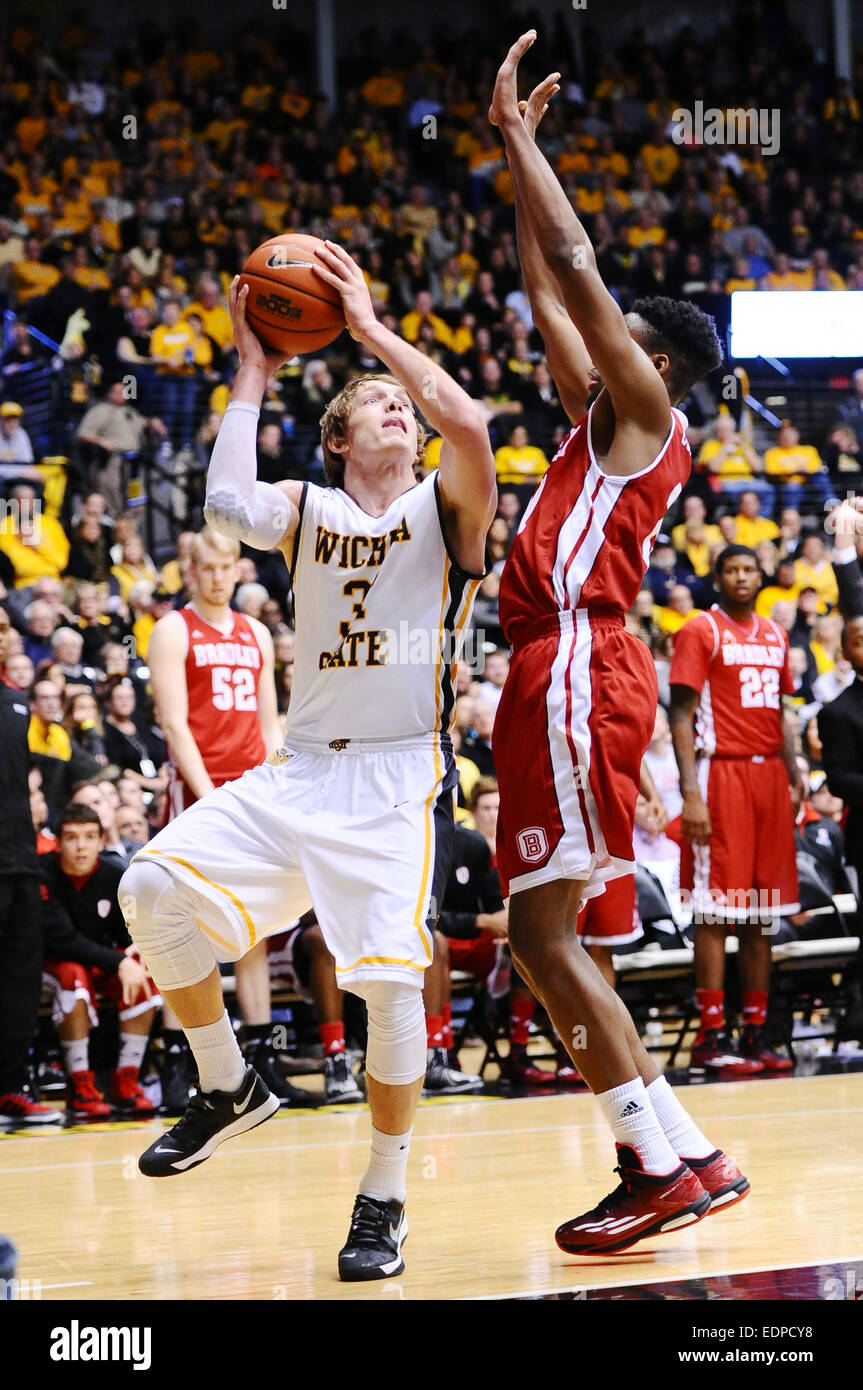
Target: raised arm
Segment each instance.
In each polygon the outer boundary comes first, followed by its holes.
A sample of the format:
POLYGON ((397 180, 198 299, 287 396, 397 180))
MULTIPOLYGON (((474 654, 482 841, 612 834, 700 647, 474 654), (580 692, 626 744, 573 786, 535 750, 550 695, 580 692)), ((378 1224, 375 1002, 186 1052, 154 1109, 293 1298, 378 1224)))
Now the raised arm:
POLYGON ((299 518, 299 501, 303 485, 298 482, 287 482, 277 485, 257 481, 257 424, 268 377, 282 365, 284 358, 266 351, 246 321, 247 284, 239 290, 236 276, 230 290, 230 307, 235 341, 241 361, 232 389, 231 398, 214 446, 208 471, 204 513, 206 521, 215 530, 257 549, 285 548, 292 540, 299 518))
POLYGON ((489 114, 491 122, 499 126, 504 139, 513 175, 524 203, 537 212, 533 225, 540 252, 558 280, 568 314, 581 335, 592 362, 608 389, 618 424, 634 424, 643 433, 646 451, 659 447, 669 431, 670 411, 667 389, 653 362, 631 337, 622 312, 600 277, 591 243, 556 176, 530 136, 519 113, 516 82, 518 62, 537 37, 531 29, 513 45, 499 71, 489 114))
MULTIPOLYGON (((590 387, 590 358, 581 335, 570 318, 559 282, 547 265, 540 250, 533 224, 536 211, 523 196, 520 181, 513 170, 518 254, 523 278, 535 325, 543 339, 549 370, 557 388, 564 410, 572 423, 579 419, 586 408, 590 387)), ((533 140, 550 97, 559 90, 556 73, 535 88, 526 102, 518 102, 526 130, 533 140)))
POLYGON ((485 535, 497 508, 495 466, 485 421, 479 406, 438 364, 377 322, 362 271, 343 248, 328 240, 317 255, 324 264, 315 266, 316 273, 340 291, 349 333, 373 352, 403 386, 442 439, 439 480, 448 538, 458 561, 466 570, 476 574, 483 572, 485 535))

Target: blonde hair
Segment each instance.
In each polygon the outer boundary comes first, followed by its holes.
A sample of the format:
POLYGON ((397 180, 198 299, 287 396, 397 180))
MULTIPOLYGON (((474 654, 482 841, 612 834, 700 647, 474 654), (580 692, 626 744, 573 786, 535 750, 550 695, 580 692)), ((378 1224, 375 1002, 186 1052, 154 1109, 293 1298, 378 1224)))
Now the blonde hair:
MULTIPOLYGON (((347 443, 349 421, 353 402, 358 392, 371 381, 380 381, 403 389, 402 383, 391 375, 384 373, 370 373, 355 377, 349 381, 328 405, 320 421, 322 435, 321 439, 327 480, 333 487, 342 487, 344 482, 345 462, 343 455, 331 449, 332 443, 343 445, 347 443)), ((414 466, 421 462, 428 435, 420 419, 415 416, 417 429, 417 453, 414 466)))
POLYGON ((195 535, 191 543, 189 553, 190 558, 194 564, 200 563, 203 551, 205 547, 225 555, 229 555, 236 561, 240 556, 240 544, 236 539, 225 536, 206 525, 203 530, 195 535))

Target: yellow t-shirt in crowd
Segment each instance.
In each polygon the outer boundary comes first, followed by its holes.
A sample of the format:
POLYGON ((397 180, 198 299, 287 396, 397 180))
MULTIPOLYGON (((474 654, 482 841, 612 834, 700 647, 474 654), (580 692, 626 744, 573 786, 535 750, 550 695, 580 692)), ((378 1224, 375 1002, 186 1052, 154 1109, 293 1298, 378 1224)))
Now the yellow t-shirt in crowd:
MULTIPOLYGON (((716 476, 732 478, 749 478, 753 476, 753 470, 745 455, 738 449, 723 460, 716 476)), ((697 462, 705 465, 718 454, 721 448, 720 442, 715 439, 708 439, 702 445, 698 453, 697 462)))
POLYGON ((779 527, 772 520, 763 517, 749 518, 739 513, 735 518, 735 543, 743 545, 754 549, 758 544, 765 540, 774 541, 779 537, 780 533, 779 527))
POLYGON ((829 606, 835 606, 838 602, 838 588, 832 564, 824 558, 815 568, 802 558, 794 561, 794 579, 799 588, 814 588, 822 600, 829 606))
POLYGON ((819 472, 822 466, 822 461, 815 446, 799 444, 793 447, 783 447, 775 446, 768 449, 765 454, 765 474, 787 481, 803 482, 807 477, 819 472))
POLYGON ((542 450, 535 446, 527 445, 519 449, 508 445, 499 447, 495 454, 496 476, 499 485, 516 484, 540 478, 548 469, 548 461, 542 450))

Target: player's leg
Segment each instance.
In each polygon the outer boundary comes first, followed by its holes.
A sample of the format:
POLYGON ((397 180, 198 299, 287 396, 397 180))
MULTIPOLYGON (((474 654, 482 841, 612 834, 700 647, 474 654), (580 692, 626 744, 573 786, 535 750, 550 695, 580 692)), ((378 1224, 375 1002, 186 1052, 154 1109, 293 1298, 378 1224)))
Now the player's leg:
POLYGON ((557 1030, 597 1098, 617 1143, 622 1181, 620 1187, 595 1208, 560 1227, 555 1238, 570 1253, 602 1253, 625 1248, 648 1235, 662 1233, 699 1220, 711 1209, 711 1194, 675 1150, 666 1133, 666 1125, 682 1147, 703 1152, 705 1178, 719 1190, 744 1179, 724 1155, 713 1149, 685 1112, 642 1045, 627 1010, 578 941, 575 925, 582 880, 558 880, 515 893, 510 900, 510 943, 516 963, 542 1001, 557 1030))
POLYGON ((277 1096, 283 1107, 308 1105, 308 1095, 288 1082, 278 1064, 272 1039, 271 990, 267 939, 262 939, 234 964, 237 999, 243 1021, 243 1041, 241 1050, 246 1063, 254 1068, 272 1093, 277 1096))
POLYGON ((225 943, 231 923, 218 917, 212 905, 184 883, 163 863, 144 857, 133 861, 120 882, 119 896, 130 931, 166 1004, 174 1011, 186 1035, 199 1072, 199 1089, 176 1124, 139 1158, 139 1168, 148 1176, 166 1176, 185 1171, 206 1160, 220 1143, 262 1122, 279 1108, 279 1099, 270 1093, 253 1068, 245 1065, 224 1004, 220 975, 211 942, 202 925, 205 914, 219 923, 211 929, 225 943))
POLYGON ((344 1021, 344 994, 336 982, 335 961, 324 940, 322 932, 314 916, 310 912, 307 925, 298 931, 293 950, 295 968, 301 981, 311 991, 317 1016, 324 1063, 324 1093, 327 1104, 356 1103, 365 1099, 352 1071, 346 1045, 344 1021))
POLYGON ((426 1029, 421 986, 390 980, 358 981, 350 987, 366 1001, 368 1013, 368 1038, 366 1082, 372 1121, 372 1140, 369 1164, 359 1184, 348 1238, 338 1257, 340 1279, 350 1282, 392 1277, 402 1272, 404 1263, 400 1253, 408 1232, 405 1210, 407 1165, 414 1118, 426 1074, 426 1029))
POLYGON ((769 1047, 766 1028, 772 957, 772 947, 780 915, 789 916, 797 910, 799 897, 794 834, 794 818, 785 766, 780 757, 750 766, 749 779, 755 803, 756 838, 754 884, 759 909, 740 930, 738 963, 742 990, 743 1018, 740 1045, 741 1055, 772 1073, 787 1073, 793 1069, 793 1060, 769 1047))
POLYGON ((774 934, 775 919, 758 917, 740 925, 739 932, 738 966, 742 991, 743 1021, 740 1046, 741 1056, 760 1065, 771 1073, 786 1073, 793 1070, 794 1062, 767 1046, 765 1034, 772 962, 771 946, 774 934))
POLYGON ((112 1073, 109 1096, 112 1104, 131 1118, 150 1118, 155 1112, 155 1108, 144 1092, 140 1084, 140 1071, 156 1012, 156 1007, 151 1005, 130 1017, 121 1010, 120 1015, 120 1047, 116 1066, 112 1073))
POLYGON ((91 978, 86 968, 74 962, 44 961, 43 977, 53 996, 52 1017, 59 1039, 67 1078, 66 1111, 70 1117, 85 1119, 106 1119, 110 1114, 110 1107, 96 1086, 89 1060, 89 1038, 92 1024, 97 1021, 91 978))
POLYGON ((444 1014, 450 1004, 450 971, 447 938, 436 928, 434 934, 434 958, 424 975, 423 998, 426 1018, 428 1059, 424 1090, 428 1095, 476 1092, 482 1088, 482 1079, 478 1075, 464 1073, 458 1065, 451 1065, 444 1039, 444 1014))

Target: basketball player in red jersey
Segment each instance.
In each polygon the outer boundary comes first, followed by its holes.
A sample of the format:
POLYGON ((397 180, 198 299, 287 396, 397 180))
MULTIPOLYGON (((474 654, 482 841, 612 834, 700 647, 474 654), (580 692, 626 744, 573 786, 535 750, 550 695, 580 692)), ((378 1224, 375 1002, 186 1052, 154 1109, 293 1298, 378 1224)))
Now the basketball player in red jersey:
MULTIPOLYGON (((232 610, 229 603, 237 581, 239 543, 206 527, 192 542, 190 555, 196 595, 191 603, 160 618, 152 632, 148 654, 153 689, 170 754, 172 772, 168 820, 172 820, 203 796, 262 762, 279 743, 272 636, 261 622, 232 610)), ((245 1026, 244 1054, 285 1106, 294 1101, 307 1105, 309 1097, 289 1084, 279 1070, 271 1043, 270 980, 266 942, 261 942, 235 965, 238 999, 245 1026)), ((179 1021, 166 1007, 163 1028, 166 1058, 162 1078, 164 1113, 182 1113, 188 1104, 191 1057, 179 1021)))
POLYGON ((519 252, 525 283, 561 401, 574 424, 525 513, 502 575, 499 615, 514 656, 495 722, 493 745, 501 792, 498 859, 503 891, 510 893, 510 944, 519 970, 539 996, 610 1125, 618 1148, 620 1185, 593 1210, 560 1226, 555 1238, 566 1252, 598 1255, 686 1225, 745 1196, 750 1186, 734 1163, 705 1139, 644 1050, 628 1012, 578 941, 576 926, 579 903, 602 892, 607 881, 634 871, 632 836, 642 757, 652 732, 658 695, 655 669, 646 645, 625 630, 624 616, 635 600, 662 520, 691 473, 685 416, 673 408, 693 383, 722 361, 713 321, 692 305, 661 298, 638 301, 626 319, 600 278, 592 245, 553 172, 532 140, 559 74, 537 86, 521 115, 516 84, 518 62, 537 37, 531 30, 512 47, 498 74, 489 117, 505 138, 515 191, 519 252), (585 414, 590 386, 602 386, 585 414))
POLYGON ((716 561, 720 601, 685 625, 676 636, 670 675, 672 740, 681 778, 682 818, 681 888, 692 892, 695 934, 695 980, 701 1025, 690 1058, 690 1068, 725 1075, 791 1071, 794 1063, 767 1047, 764 1036, 771 964, 771 940, 778 916, 799 912, 794 827, 803 792, 790 729, 783 725, 782 696, 793 693, 786 635, 776 622, 753 613, 762 577, 754 551, 741 545, 729 545, 716 561), (738 1051, 724 1027, 725 940, 728 927, 736 925, 739 937, 738 961, 743 995, 743 1027, 738 1051))

